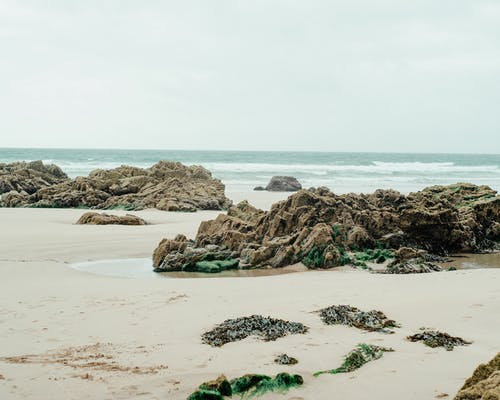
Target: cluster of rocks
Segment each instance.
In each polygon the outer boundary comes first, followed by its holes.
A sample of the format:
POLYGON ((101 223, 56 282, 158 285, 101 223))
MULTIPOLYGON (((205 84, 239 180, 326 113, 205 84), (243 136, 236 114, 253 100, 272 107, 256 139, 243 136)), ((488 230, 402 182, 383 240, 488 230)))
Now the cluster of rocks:
MULTIPOLYGON (((179 270, 181 265, 204 251, 216 259, 230 257, 237 260, 239 268, 280 267, 301 262, 311 268, 328 268, 346 264, 353 261, 346 252, 352 250, 373 249, 379 247, 395 249, 405 247, 437 254, 448 254, 454 252, 477 252, 499 248, 500 234, 500 197, 490 187, 468 184, 458 184, 447 186, 434 186, 406 196, 394 190, 378 190, 371 194, 350 194, 336 195, 325 188, 318 188, 314 192, 302 190, 273 205, 270 211, 265 212, 255 208, 246 202, 230 208, 227 214, 222 214, 213 220, 201 223, 195 240, 179 246, 175 243, 162 242, 161 247, 173 249, 170 253, 156 249, 154 267, 162 266, 162 270, 179 270)), ((417 268, 392 266, 392 272, 398 272, 417 268)), ((434 267, 419 262, 417 267, 422 272, 434 267)))
POLYGON ((273 176, 270 181, 266 187, 260 186, 255 187, 254 190, 259 191, 287 192, 294 192, 302 189, 302 185, 300 183, 295 177, 289 176, 273 176))
POLYGON ((394 332, 387 328, 401 327, 394 320, 388 319, 386 315, 382 312, 377 310, 366 311, 362 311, 355 307, 347 305, 334 305, 318 310, 318 312, 323 322, 328 325, 333 325, 340 324, 354 327, 368 331, 376 331, 390 333, 394 332))
POLYGON ((46 165, 41 161, 34 161, 30 162, 0 163, 0 195, 8 192, 16 193, 21 196, 28 196, 33 194, 42 188, 58 184, 69 179, 67 175, 57 166, 53 164, 46 165))
POLYGON ((151 208, 169 211, 194 211, 198 209, 215 210, 227 209, 232 203, 224 194, 224 186, 220 180, 214 179, 209 171, 200 166, 186 166, 178 162, 161 161, 149 168, 141 168, 129 166, 122 166, 108 170, 99 169, 91 172, 89 176, 70 179, 55 165, 44 166, 41 161, 30 163, 0 164, 0 207, 37 207, 60 208, 75 207, 102 209, 122 208, 128 210, 137 210, 151 208))
POLYGON ((131 214, 127 214, 123 216, 112 215, 104 213, 91 212, 87 212, 82 215, 75 224, 86 225, 145 225, 147 224, 145 220, 137 216, 131 214))
POLYGON ((500 400, 500 352, 489 362, 484 364, 480 364, 473 373, 471 377, 467 379, 465 383, 456 395, 455 400, 500 400))
POLYGON ((260 315, 252 315, 252 316, 229 319, 218 325, 213 329, 202 334, 202 342, 216 347, 221 346, 227 343, 241 340, 250 336, 256 336, 265 341, 272 341, 290 334, 303 334, 308 331, 308 327, 298 322, 294 322, 268 317, 264 317, 260 315))
POLYGON ((459 337, 455 337, 448 334, 448 333, 430 330, 427 330, 407 337, 408 340, 414 342, 421 341, 427 346, 432 348, 439 347, 444 347, 446 350, 451 351, 453 350, 454 346, 461 346, 471 344, 471 343, 459 337))

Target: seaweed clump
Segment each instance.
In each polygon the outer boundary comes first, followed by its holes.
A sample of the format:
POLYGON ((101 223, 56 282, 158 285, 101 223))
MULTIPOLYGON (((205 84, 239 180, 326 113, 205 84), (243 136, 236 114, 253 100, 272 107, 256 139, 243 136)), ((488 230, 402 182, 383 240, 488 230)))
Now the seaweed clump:
POLYGON ((422 341, 426 346, 433 348, 440 347, 444 347, 448 351, 452 351, 454 348, 454 346, 459 346, 468 345, 472 343, 465 340, 459 337, 453 337, 447 333, 436 331, 423 331, 423 332, 412 335, 406 338, 412 342, 422 341))
POLYGON ((371 361, 381 358, 384 352, 390 352, 394 351, 393 349, 367 344, 359 344, 357 347, 345 356, 343 364, 339 367, 331 370, 319 371, 313 374, 316 377, 325 373, 332 374, 344 373, 351 372, 358 369, 365 364, 371 361))
POLYGON ((223 400, 225 396, 230 397, 237 394, 241 397, 250 398, 256 396, 260 396, 268 392, 272 392, 285 393, 291 388, 297 387, 303 385, 303 378, 299 375, 284 373, 279 373, 274 378, 266 375, 258 374, 247 374, 234 379, 229 382, 224 375, 219 376, 216 380, 206 382, 200 385, 198 390, 190 395, 187 400, 223 400))
POLYGON ((390 320, 383 312, 376 310, 366 311, 362 311, 355 307, 347 305, 334 305, 322 309, 318 311, 322 320, 325 324, 332 325, 339 324, 351 326, 368 331, 377 331, 387 333, 393 333, 395 332, 387 328, 401 327, 394 320, 390 320))
POLYGON ((475 370, 470 378, 468 378, 457 394, 455 400, 487 399, 490 400, 500 399, 500 353, 496 353, 498 354, 489 362, 485 364, 480 364, 475 370))
POLYGON ((215 347, 221 346, 227 343, 241 340, 249 336, 256 336, 265 341, 273 341, 288 334, 302 334, 308 332, 308 327, 298 322, 294 322, 268 317, 264 317, 260 315, 252 315, 252 316, 229 319, 218 325, 213 329, 202 334, 202 341, 205 343, 215 347))
POLYGON ((280 354, 275 358, 274 362, 281 365, 293 365, 298 363, 298 361, 296 358, 288 356, 287 354, 280 354))

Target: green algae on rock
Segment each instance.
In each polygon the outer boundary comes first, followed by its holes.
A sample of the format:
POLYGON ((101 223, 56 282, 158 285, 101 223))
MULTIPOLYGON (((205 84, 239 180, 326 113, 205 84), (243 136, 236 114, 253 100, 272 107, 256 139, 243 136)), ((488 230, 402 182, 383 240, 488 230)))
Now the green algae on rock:
POLYGON ((279 373, 274 378, 270 376, 261 374, 247 374, 232 380, 229 383, 224 375, 219 376, 216 380, 206 382, 200 385, 198 390, 189 396, 187 400, 222 400, 226 397, 230 397, 237 395, 241 398, 249 398, 261 396, 269 392, 286 393, 289 389, 303 385, 303 378, 299 375, 284 373, 279 373))
POLYGON ((213 329, 202 334, 202 342, 215 347, 221 346, 227 343, 241 340, 249 336, 256 336, 265 341, 272 341, 290 334, 302 334, 307 332, 309 328, 301 323, 288 321, 269 317, 265 317, 258 315, 252 315, 252 316, 229 319, 218 325, 213 329))
POLYGON ((320 314, 320 316, 323 322, 328 325, 333 325, 340 324, 354 327, 368 331, 377 331, 387 333, 393 333, 395 332, 387 328, 395 328, 401 326, 395 321, 387 318, 387 317, 383 312, 376 310, 366 311, 362 311, 355 307, 348 305, 333 305, 316 311, 320 314))
POLYGON ((454 346, 459 346, 468 345, 472 343, 463 339, 459 337, 454 337, 446 333, 437 331, 429 330, 424 331, 413 335, 408 336, 407 339, 412 342, 422 341, 426 346, 433 348, 440 347, 444 347, 448 351, 452 351, 454 348, 454 346))
POLYGON ((390 352, 395 351, 390 348, 386 348, 378 346, 366 344, 359 344, 355 349, 345 356, 343 364, 339 367, 331 370, 319 371, 313 374, 316 377, 323 374, 332 374, 345 373, 353 371, 360 368, 363 365, 371 361, 378 359, 382 357, 384 352, 390 352))

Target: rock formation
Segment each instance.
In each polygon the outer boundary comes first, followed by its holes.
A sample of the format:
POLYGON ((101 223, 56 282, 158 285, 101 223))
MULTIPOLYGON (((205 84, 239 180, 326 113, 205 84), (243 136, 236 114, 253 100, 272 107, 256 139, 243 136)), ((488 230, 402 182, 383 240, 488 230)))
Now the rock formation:
POLYGON ((471 377, 467 379, 463 386, 456 395, 455 400, 500 400, 500 352, 489 362, 478 366, 471 377))
POLYGON ((146 225, 146 221, 138 216, 127 214, 123 216, 111 215, 104 213, 91 212, 87 212, 82 215, 76 223, 76 224, 87 225, 146 225))
POLYGON ((218 210, 226 209, 231 205, 231 201, 224 195, 224 186, 219 180, 212 178, 211 173, 201 166, 185 166, 179 162, 161 161, 151 167, 144 169, 128 166, 123 166, 109 170, 93 170, 88 177, 80 177, 70 180, 56 166, 48 166, 61 176, 58 180, 34 187, 31 191, 26 190, 22 192, 11 190, 2 196, 0 206, 15 207, 83 207, 102 209, 122 208, 129 210, 137 210, 149 208, 171 211, 193 211, 197 209, 218 210))
POLYGON ((69 180, 66 174, 57 166, 53 164, 46 165, 41 161, 28 162, 0 163, 0 195, 9 196, 14 206, 17 200, 33 194, 42 188, 57 184, 69 180))
POLYGON ((433 186, 406 196, 394 190, 378 190, 371 194, 350 194, 336 195, 325 188, 318 188, 313 192, 302 190, 273 205, 270 211, 264 212, 244 203, 230 208, 227 215, 221 214, 214 220, 201 222, 195 241, 185 240, 182 245, 166 238, 155 252, 154 267, 163 270, 182 270, 184 265, 206 258, 213 260, 237 259, 239 268, 280 267, 300 262, 311 268, 326 268, 342 265, 352 261, 348 250, 358 251, 369 248, 390 248, 397 249, 403 246, 426 251, 410 253, 417 257, 427 252, 441 254, 456 252, 477 252, 499 248, 500 198, 490 187, 467 184, 456 184, 448 186, 433 186))

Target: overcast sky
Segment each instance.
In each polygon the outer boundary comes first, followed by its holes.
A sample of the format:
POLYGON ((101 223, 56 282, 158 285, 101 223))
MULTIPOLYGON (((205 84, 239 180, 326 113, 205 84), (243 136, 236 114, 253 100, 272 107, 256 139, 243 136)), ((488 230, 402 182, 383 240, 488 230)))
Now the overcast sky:
POLYGON ((453 152, 500 153, 500 0, 417 0, 273 1, 269 0, 131 1, 100 0, 18 1, 0 0, 0 147, 74 147, 195 149, 453 152))

